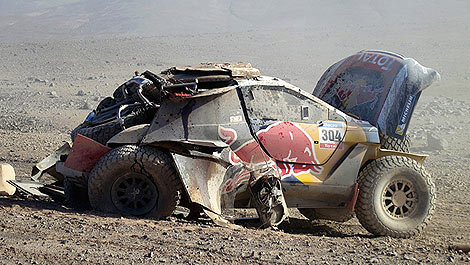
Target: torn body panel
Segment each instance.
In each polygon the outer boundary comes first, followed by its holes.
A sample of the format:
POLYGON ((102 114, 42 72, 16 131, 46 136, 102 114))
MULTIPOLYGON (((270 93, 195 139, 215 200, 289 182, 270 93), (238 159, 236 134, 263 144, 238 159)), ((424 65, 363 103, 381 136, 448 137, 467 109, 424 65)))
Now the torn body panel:
POLYGON ((71 169, 82 172, 90 172, 93 168, 96 162, 105 154, 111 150, 111 148, 105 146, 87 137, 81 135, 77 135, 72 146, 72 148, 65 162, 64 166, 71 169))
POLYGON ((56 162, 60 161, 62 156, 68 155, 71 149, 70 144, 66 143, 63 145, 53 153, 35 165, 32 169, 31 178, 33 181, 37 181, 41 178, 44 173, 48 173, 56 179, 59 180, 63 180, 63 175, 57 172, 55 168, 56 162))
POLYGON ((439 75, 435 70, 424 67, 413 59, 389 52, 369 50, 360 52, 334 64, 323 74, 313 92, 314 95, 344 112, 355 116, 359 119, 367 121, 378 128, 382 133, 402 140, 406 134, 411 116, 422 91, 433 82, 439 79, 439 75))

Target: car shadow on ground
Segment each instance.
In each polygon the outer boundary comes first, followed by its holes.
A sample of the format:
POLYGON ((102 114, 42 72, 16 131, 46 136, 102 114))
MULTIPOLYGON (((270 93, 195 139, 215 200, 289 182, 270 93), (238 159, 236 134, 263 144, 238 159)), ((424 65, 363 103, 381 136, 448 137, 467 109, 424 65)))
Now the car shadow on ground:
MULTIPOLYGON (((360 226, 348 223, 339 223, 323 220, 319 220, 311 221, 306 219, 294 218, 290 217, 289 220, 282 223, 276 228, 267 228, 284 232, 290 234, 297 234, 317 236, 336 237, 342 238, 349 237, 373 238, 374 237, 366 232, 361 232, 360 226)), ((0 207, 13 207, 28 208, 34 210, 48 210, 71 214, 82 214, 91 215, 99 217, 121 218, 120 214, 111 214, 98 212, 86 207, 67 207, 64 203, 50 200, 43 200, 32 198, 25 198, 14 196, 12 197, 0 197, 0 207)), ((198 223, 209 227, 216 226, 209 218, 200 218, 196 221, 186 219, 186 214, 177 211, 173 216, 178 223, 198 223)), ((233 219, 234 223, 248 229, 262 229, 261 224, 258 218, 246 217, 244 218, 233 219)), ((144 217, 134 217, 130 216, 126 218, 133 218, 140 219, 144 217)), ((157 221, 155 218, 147 218, 150 220, 157 221)))
MULTIPOLYGON (((289 220, 282 223, 276 228, 268 228, 281 231, 285 233, 317 236, 336 237, 343 238, 350 237, 373 238, 373 236, 364 231, 363 233, 358 233, 358 230, 362 230, 359 225, 354 225, 324 220, 317 220, 313 221, 305 219, 295 218, 289 218, 289 220)), ((261 224, 258 218, 243 218, 235 220, 235 223, 245 228, 260 229, 261 224)))

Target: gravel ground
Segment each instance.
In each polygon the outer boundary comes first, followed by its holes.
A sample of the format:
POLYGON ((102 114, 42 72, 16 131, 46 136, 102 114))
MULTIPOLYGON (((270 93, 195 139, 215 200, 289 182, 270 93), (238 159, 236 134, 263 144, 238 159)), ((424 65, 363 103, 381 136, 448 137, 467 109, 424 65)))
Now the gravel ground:
POLYGON ((325 221, 311 222, 303 218, 294 210, 290 223, 284 223, 278 229, 259 230, 254 221, 243 221, 241 230, 231 230, 214 226, 210 221, 189 222, 177 216, 164 220, 123 218, 119 216, 104 216, 96 212, 69 209, 57 203, 16 198, 0 198, 0 255, 4 264, 28 264, 99 263, 104 264, 159 263, 189 263, 194 264, 219 263, 281 263, 342 264, 347 263, 370 264, 418 264, 470 263, 470 254, 448 248, 454 245, 470 245, 470 211, 468 163, 470 159, 470 148, 467 143, 470 135, 468 76, 462 61, 470 61, 469 55, 457 53, 469 42, 464 38, 421 41, 422 36, 409 35, 411 41, 404 43, 390 36, 377 43, 370 43, 347 32, 340 36, 327 36, 327 32, 300 32, 300 38, 294 38, 299 32, 282 31, 278 32, 258 32, 150 38, 117 38, 88 40, 46 41, 23 43, 0 43, 0 135, 0 162, 12 163, 19 178, 27 178, 32 166, 69 139, 69 133, 99 101, 132 75, 133 71, 149 69, 157 71, 173 65, 184 65, 208 61, 246 61, 261 69, 263 74, 277 76, 311 91, 322 72, 332 63, 365 47, 384 47, 413 57, 443 73, 442 81, 424 92, 412 121, 413 151, 430 154, 425 164, 437 187, 437 208, 433 221, 420 237, 404 240, 372 236, 360 226, 356 219, 340 224, 325 221), (323 52, 306 51, 309 45, 323 52), (352 43, 341 43, 341 38, 350 38, 352 43), (445 55, 438 52, 445 48, 449 52, 445 55))

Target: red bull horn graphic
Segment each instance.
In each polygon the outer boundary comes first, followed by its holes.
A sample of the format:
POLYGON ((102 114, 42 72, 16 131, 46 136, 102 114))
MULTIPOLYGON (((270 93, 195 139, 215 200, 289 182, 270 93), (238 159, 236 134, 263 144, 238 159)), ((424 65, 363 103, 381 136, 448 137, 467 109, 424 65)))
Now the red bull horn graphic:
POLYGON ((260 142, 271 156, 278 161, 277 165, 280 171, 281 177, 292 176, 297 176, 303 174, 320 174, 324 168, 320 166, 317 166, 319 163, 315 153, 314 142, 310 135, 303 129, 295 123, 282 121, 281 122, 277 122, 269 126, 265 130, 260 130, 257 134, 260 142))
MULTIPOLYGON (((282 121, 269 125, 268 127, 257 132, 258 139, 265 149, 274 159, 268 156, 254 139, 244 143, 239 147, 230 152, 230 162, 234 164, 241 162, 248 167, 252 167, 256 165, 268 163, 272 166, 276 165, 282 178, 310 174, 318 175, 322 172, 323 167, 318 165, 319 163, 315 153, 314 143, 312 137, 303 129, 295 123, 282 121)), ((219 136, 229 145, 236 141, 236 134, 235 130, 219 127, 219 136)), ((245 175, 241 171, 239 175, 245 175)))

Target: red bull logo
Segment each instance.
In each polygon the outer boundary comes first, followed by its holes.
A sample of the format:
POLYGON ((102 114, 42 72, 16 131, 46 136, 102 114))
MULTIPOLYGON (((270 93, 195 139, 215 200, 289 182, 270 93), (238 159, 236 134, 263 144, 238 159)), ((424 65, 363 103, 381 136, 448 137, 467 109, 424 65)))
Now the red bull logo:
POLYGON ((283 122, 277 122, 269 126, 265 130, 260 130, 257 134, 260 142, 266 150, 277 162, 278 169, 280 170, 281 176, 296 176, 302 174, 320 174, 323 169, 321 166, 315 166, 320 163, 316 157, 313 139, 311 137, 307 132, 295 123, 282 121, 283 122))
MULTIPOLYGON (((318 166, 318 161, 316 157, 314 145, 311 136, 295 123, 282 121, 269 125, 268 127, 257 132, 258 140, 270 156, 268 156, 254 138, 244 143, 239 147, 230 152, 230 162, 234 164, 242 163, 250 168, 260 164, 276 165, 282 177, 293 176, 297 176, 303 174, 319 174, 323 171, 323 166, 318 166)), ((229 145, 237 140, 235 130, 219 127, 219 136, 229 145)))

